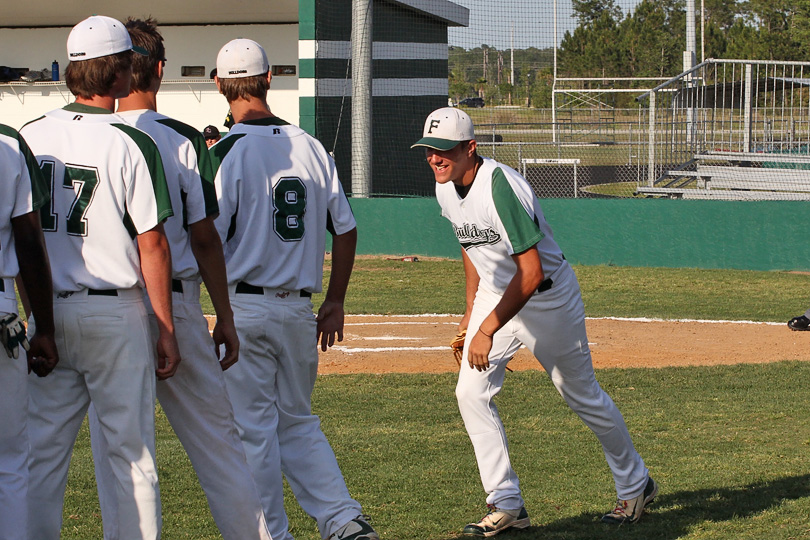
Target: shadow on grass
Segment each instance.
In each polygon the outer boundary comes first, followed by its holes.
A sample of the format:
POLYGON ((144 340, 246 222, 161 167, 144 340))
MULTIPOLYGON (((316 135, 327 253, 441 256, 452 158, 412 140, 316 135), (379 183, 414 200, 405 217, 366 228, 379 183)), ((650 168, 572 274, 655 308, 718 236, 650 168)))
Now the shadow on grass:
MULTIPOLYGON (((637 523, 617 527, 601 523, 598 515, 586 514, 550 522, 544 525, 536 525, 521 531, 505 532, 497 535, 498 540, 533 540, 537 539, 578 540, 609 538, 674 540, 689 534, 693 527, 702 523, 727 521, 751 518, 765 511, 775 508, 785 501, 799 499, 810 496, 810 475, 801 475, 765 482, 751 484, 740 488, 724 488, 666 493, 666 486, 662 485, 662 491, 650 507, 648 513, 637 523)), ((456 535, 444 539, 469 538, 456 535)), ((807 529, 806 522, 801 525, 802 532, 807 529)))

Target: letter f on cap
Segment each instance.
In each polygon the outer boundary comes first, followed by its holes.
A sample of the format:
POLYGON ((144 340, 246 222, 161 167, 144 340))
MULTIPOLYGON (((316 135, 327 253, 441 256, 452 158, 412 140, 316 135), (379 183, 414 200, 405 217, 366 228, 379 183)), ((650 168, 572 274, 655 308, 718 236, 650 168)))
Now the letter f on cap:
POLYGON ((430 123, 429 130, 428 128, 427 134, 431 134, 432 133, 434 128, 438 128, 440 123, 440 119, 432 119, 430 123))

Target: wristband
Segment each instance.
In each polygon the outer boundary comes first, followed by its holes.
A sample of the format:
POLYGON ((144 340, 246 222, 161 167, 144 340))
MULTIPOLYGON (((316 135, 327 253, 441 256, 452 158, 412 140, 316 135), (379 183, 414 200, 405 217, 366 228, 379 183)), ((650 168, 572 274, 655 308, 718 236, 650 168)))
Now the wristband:
POLYGON ((482 334, 491 339, 492 339, 494 334, 493 335, 487 334, 480 329, 480 327, 479 326, 478 332, 482 333, 482 334))

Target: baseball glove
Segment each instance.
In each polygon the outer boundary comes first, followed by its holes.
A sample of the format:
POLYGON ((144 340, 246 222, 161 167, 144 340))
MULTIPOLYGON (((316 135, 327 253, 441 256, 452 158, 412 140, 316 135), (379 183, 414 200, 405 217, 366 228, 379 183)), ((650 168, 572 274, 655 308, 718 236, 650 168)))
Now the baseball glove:
POLYGON ((29 350, 29 343, 26 336, 26 330, 22 320, 15 314, 10 314, 0 319, 0 340, 9 358, 17 359, 19 356, 19 347, 22 346, 26 351, 29 350))
POLYGON ((463 350, 466 334, 466 329, 459 332, 452 340, 450 344, 451 349, 458 366, 460 367, 463 354, 463 350))

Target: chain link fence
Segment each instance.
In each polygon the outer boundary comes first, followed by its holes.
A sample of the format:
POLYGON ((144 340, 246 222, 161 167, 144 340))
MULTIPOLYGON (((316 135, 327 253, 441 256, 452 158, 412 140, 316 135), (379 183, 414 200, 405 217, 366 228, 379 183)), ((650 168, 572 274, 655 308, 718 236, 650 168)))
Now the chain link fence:
MULTIPOLYGON (((616 118, 605 121, 594 121, 590 110, 571 114, 565 124, 555 126, 550 122, 533 123, 524 121, 498 122, 485 122, 480 111, 469 111, 475 120, 479 155, 499 161, 523 174, 540 198, 593 198, 634 196, 638 183, 646 178, 648 150, 647 113, 644 109, 614 110, 616 118)), ((550 111, 528 111, 512 110, 515 117, 527 112, 535 116, 550 116, 550 111)), ((495 112, 489 116, 499 115, 495 112)))

